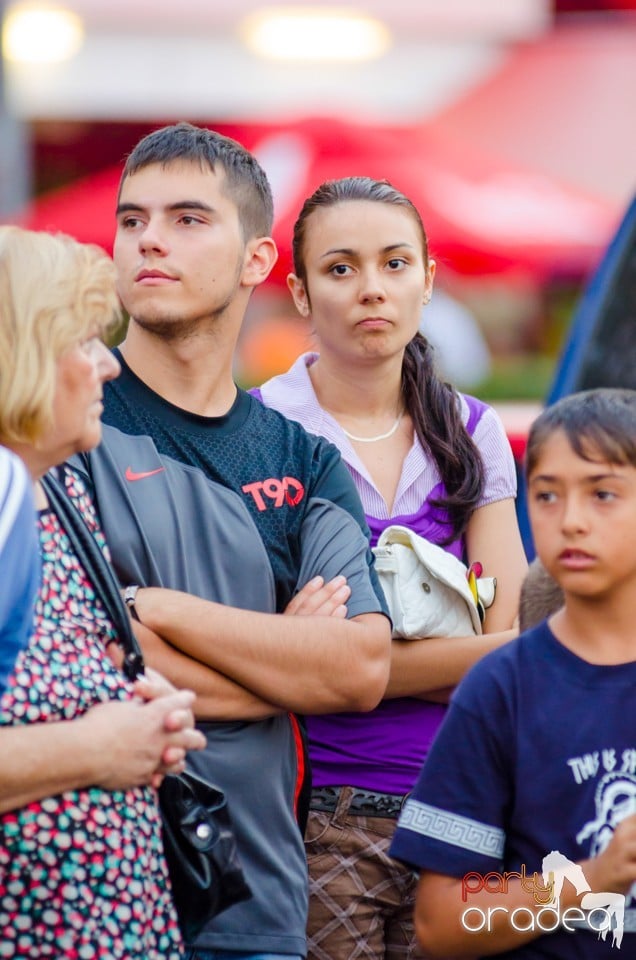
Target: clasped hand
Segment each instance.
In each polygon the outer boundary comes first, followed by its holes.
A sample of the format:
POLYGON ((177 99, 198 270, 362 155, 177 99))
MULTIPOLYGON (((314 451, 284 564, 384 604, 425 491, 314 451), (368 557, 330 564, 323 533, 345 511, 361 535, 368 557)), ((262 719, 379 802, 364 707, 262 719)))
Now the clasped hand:
POLYGON ((93 708, 83 717, 84 722, 91 725, 91 734, 99 764, 98 783, 108 789, 125 789, 149 784, 157 788, 166 774, 180 772, 185 765, 187 751, 203 749, 206 737, 194 727, 193 705, 196 697, 192 690, 178 690, 165 678, 150 668, 146 668, 146 673, 134 683, 134 699, 125 701, 113 700, 93 708))

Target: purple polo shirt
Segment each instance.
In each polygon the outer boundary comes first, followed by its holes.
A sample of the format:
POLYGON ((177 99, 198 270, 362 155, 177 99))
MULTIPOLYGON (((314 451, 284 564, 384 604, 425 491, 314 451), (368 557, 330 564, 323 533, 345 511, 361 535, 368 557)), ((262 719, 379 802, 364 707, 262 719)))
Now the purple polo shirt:
MULTIPOLYGON (((314 787, 344 785, 402 795, 412 789, 434 736, 446 711, 446 706, 410 697, 383 700, 375 710, 365 713, 344 713, 307 717, 307 724, 314 787)), ((307 369, 316 358, 317 354, 305 354, 299 358, 287 373, 275 377, 253 392, 268 406, 299 422, 310 432, 324 436, 338 447, 358 489, 375 546, 381 531, 391 524, 401 524, 437 543, 444 535, 439 509, 432 508, 429 501, 436 498, 442 488, 437 467, 425 453, 416 437, 406 457, 391 514, 341 427, 318 403, 307 369)), ((475 398, 459 394, 464 422, 480 450, 484 461, 486 481, 480 506, 516 496, 516 475, 513 457, 502 423, 493 409, 475 398)), ((463 544, 456 542, 446 548, 460 558, 463 544)))

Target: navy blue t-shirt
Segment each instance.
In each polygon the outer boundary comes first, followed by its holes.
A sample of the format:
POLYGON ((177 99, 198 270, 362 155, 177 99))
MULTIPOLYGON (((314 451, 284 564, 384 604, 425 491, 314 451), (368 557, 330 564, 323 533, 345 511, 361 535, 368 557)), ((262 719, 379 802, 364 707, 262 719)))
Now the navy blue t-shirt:
MULTIPOLYGON (((603 851, 620 819, 636 811, 636 662, 607 666, 592 665, 561 645, 545 622, 479 661, 459 685, 412 795, 404 808, 391 848, 392 856, 417 868, 462 878, 472 870, 481 874, 522 871, 541 874, 543 857, 556 850, 574 864, 603 851)), ((612 954, 612 935, 601 941, 587 929, 546 935, 505 956, 537 958, 609 958, 612 954)), ((626 898, 623 955, 632 956, 636 950, 636 909, 632 894, 626 898)))

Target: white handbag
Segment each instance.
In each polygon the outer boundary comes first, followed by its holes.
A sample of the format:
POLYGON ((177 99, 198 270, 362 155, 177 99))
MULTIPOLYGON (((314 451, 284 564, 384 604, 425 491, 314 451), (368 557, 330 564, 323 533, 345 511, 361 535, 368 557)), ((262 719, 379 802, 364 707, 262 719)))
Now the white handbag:
POLYGON ((393 637, 407 639, 441 636, 458 636, 482 633, 484 610, 494 602, 496 578, 471 578, 473 590, 469 582, 470 570, 453 555, 403 526, 393 525, 383 531, 374 550, 376 570, 386 598, 393 624, 393 637))

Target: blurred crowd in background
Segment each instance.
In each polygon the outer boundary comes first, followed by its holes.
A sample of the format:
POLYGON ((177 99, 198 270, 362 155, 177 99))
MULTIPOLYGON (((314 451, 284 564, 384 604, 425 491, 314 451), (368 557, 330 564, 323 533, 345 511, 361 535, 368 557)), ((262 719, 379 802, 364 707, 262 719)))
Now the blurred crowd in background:
POLYGON ((237 361, 236 378, 249 387, 284 369, 311 341, 311 332, 296 316, 284 281, 290 266, 291 227, 301 199, 326 178, 358 174, 387 179, 414 199, 422 214, 438 266, 435 295, 422 318, 422 329, 437 347, 441 372, 459 386, 490 400, 543 400, 578 297, 602 256, 630 200, 636 178, 636 130, 630 94, 636 80, 636 2, 569 0, 454 0, 443 5, 422 0, 394 4, 378 0, 358 4, 300 3, 272 10, 262 1, 161 4, 70 0, 57 11, 68 15, 66 49, 57 53, 54 21, 44 21, 44 42, 38 47, 37 5, 4 2, 3 62, 0 74, 0 219, 39 229, 59 230, 110 249, 115 193, 123 159, 140 136, 164 123, 186 118, 233 135, 257 155, 272 181, 276 204, 275 236, 281 254, 276 270, 250 306, 237 361), (287 10, 287 20, 272 27, 266 17, 287 10), (269 25, 279 47, 263 51, 269 25), (371 45, 365 50, 355 46, 363 34, 371 45))

